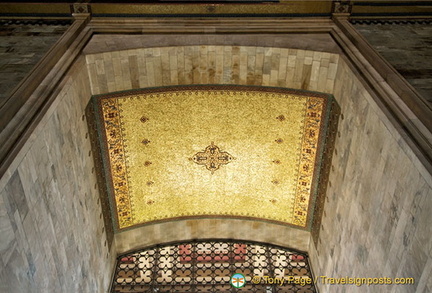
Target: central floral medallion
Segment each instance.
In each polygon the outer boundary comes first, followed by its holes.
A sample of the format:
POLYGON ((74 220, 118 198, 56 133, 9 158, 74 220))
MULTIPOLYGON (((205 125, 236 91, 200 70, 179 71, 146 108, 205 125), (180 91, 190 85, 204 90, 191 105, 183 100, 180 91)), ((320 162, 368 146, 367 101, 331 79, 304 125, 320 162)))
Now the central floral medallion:
POLYGON ((207 146, 204 151, 198 152, 190 159, 199 165, 204 165, 207 170, 211 171, 212 174, 219 169, 221 165, 225 165, 236 159, 227 152, 222 152, 218 146, 214 145, 214 142, 212 142, 211 145, 207 146))

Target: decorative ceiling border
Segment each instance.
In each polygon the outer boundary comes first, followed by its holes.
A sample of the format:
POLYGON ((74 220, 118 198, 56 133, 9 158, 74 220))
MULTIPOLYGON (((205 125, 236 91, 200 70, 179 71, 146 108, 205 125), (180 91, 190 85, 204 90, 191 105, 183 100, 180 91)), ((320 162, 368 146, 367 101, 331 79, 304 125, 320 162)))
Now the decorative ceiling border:
POLYGON ((319 186, 315 199, 312 224, 311 227, 311 235, 316 248, 320 238, 319 236, 321 229, 321 223, 324 212, 324 207, 326 199, 327 187, 330 184, 329 179, 333 154, 335 151, 335 142, 337 135, 338 122, 341 115, 341 111, 340 107, 334 99, 331 102, 329 119, 328 120, 328 125, 326 129, 325 139, 323 152, 321 153, 322 157, 320 161, 321 162, 319 174, 320 174, 317 185, 319 186))
MULTIPOLYGON (((266 221, 289 226, 309 231, 312 227, 312 223, 320 223, 320 219, 312 214, 317 211, 317 215, 321 216, 323 208, 326 187, 328 179, 328 170, 330 163, 332 151, 325 150, 328 149, 332 150, 335 139, 329 139, 337 126, 333 120, 338 118, 339 108, 332 95, 307 91, 273 87, 230 85, 194 85, 192 86, 173 86, 150 88, 128 91, 93 96, 87 108, 92 108, 93 114, 92 120, 96 120, 93 125, 95 131, 93 131, 93 141, 97 141, 100 153, 94 156, 102 159, 96 161, 99 170, 103 170, 98 176, 102 178, 98 182, 105 182, 106 186, 100 189, 110 201, 111 213, 115 232, 123 231, 137 227, 156 223, 186 219, 191 218, 229 218, 240 219, 244 218, 261 221, 266 221), (317 145, 315 164, 309 186, 307 206, 301 208, 307 211, 305 226, 301 226, 280 221, 241 215, 231 215, 227 216, 221 215, 202 215, 198 216, 190 215, 165 219, 160 219, 143 223, 135 224, 124 228, 120 228, 119 218, 116 211, 127 212, 128 201, 124 199, 120 201, 126 207, 118 207, 118 200, 115 200, 114 191, 120 188, 122 190, 127 186, 127 182, 121 186, 114 186, 111 180, 105 180, 112 176, 111 171, 112 169, 109 164, 109 150, 104 147, 103 143, 107 138, 100 121, 103 114, 101 112, 101 101, 105 99, 120 97, 127 97, 142 94, 151 94, 165 93, 173 91, 188 90, 196 90, 196 89, 214 91, 220 90, 249 91, 284 93, 305 96, 312 99, 315 97, 324 99, 321 124, 320 125, 320 134, 317 145), (316 195, 320 195, 320 199, 316 200, 316 195), (96 130, 100 135, 96 138, 96 130)), ((296 202, 301 205, 300 197, 302 197, 301 192, 302 187, 298 185, 296 195, 296 202)), ((127 179, 126 174, 117 174, 115 177, 127 179)), ((309 168, 304 168, 305 173, 309 168)), ((119 169, 124 169, 126 165, 119 169)))

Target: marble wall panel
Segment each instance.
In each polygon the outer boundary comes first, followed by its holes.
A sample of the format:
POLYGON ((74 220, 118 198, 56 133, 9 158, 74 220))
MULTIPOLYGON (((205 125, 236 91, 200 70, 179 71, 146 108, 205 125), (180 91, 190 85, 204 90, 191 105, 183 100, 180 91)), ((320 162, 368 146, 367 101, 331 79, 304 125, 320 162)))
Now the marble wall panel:
POLYGON ((171 221, 160 223, 146 225, 129 230, 116 234, 116 239, 117 253, 122 254, 128 252, 162 243, 166 243, 174 241, 184 241, 196 239, 230 239, 249 240, 274 244, 299 250, 304 251, 308 250, 309 240, 309 232, 284 225, 276 224, 264 221, 234 219, 209 218, 205 219, 191 219, 171 221))
POLYGON ((322 292, 431 292, 432 225, 432 213, 432 177, 409 148, 391 123, 345 61, 341 59, 335 78, 334 95, 341 107, 344 119, 339 120, 339 135, 336 142, 327 200, 321 230, 319 243, 316 248, 311 242, 310 254, 316 275, 338 278, 343 277, 405 277, 414 278, 415 283, 411 285, 374 285, 370 286, 340 285, 323 284, 318 277, 318 285, 322 292))
POLYGON ((92 94, 97 94, 149 87, 194 84, 233 84, 284 87, 331 93, 333 89, 335 74, 339 58, 337 54, 296 49, 265 47, 233 46, 220 46, 203 45, 199 46, 187 46, 143 48, 92 54, 86 55, 86 59, 91 83, 92 94))
POLYGON ((83 116, 85 107, 91 94, 84 59, 81 58, 70 71, 64 81, 62 89, 54 102, 4 177, 0 180, 0 292, 106 292, 111 280, 114 258, 107 246, 103 221, 100 217, 101 210, 96 187, 96 178, 92 171, 93 163, 90 157, 90 144, 87 134, 87 124, 83 116))

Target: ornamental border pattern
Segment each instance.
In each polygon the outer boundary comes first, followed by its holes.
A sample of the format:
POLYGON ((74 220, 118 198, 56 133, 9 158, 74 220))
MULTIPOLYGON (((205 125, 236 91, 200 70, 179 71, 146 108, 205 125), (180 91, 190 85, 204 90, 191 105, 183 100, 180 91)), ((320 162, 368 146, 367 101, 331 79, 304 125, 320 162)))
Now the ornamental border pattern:
POLYGON ((300 153, 301 155, 299 165, 298 178, 297 182, 293 212, 294 217, 293 224, 305 227, 307 226, 307 217, 312 210, 309 208, 311 205, 311 196, 313 199, 313 193, 314 191, 312 187, 314 177, 319 176, 316 166, 316 161, 319 144, 319 140, 321 132, 320 126, 324 123, 322 116, 325 106, 324 98, 308 97, 307 99, 305 120, 303 132, 303 139, 300 153))
POLYGON ((127 173, 127 160, 124 151, 124 146, 121 139, 122 128, 121 127, 119 108, 118 102, 116 98, 112 98, 110 99, 101 99, 102 115, 104 115, 104 131, 107 143, 107 152, 109 159, 109 167, 112 181, 112 185, 115 201, 116 212, 119 228, 123 228, 133 224, 133 219, 132 206, 129 195, 130 186, 129 185, 127 173))

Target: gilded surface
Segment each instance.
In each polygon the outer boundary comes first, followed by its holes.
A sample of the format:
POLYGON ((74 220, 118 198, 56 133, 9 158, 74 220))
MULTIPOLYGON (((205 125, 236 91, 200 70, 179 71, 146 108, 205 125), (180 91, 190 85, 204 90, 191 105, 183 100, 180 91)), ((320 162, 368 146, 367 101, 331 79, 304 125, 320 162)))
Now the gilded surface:
POLYGON ((142 93, 120 97, 101 98, 102 114, 112 177, 118 225, 120 229, 153 221, 188 216, 244 216, 276 221, 303 227, 307 227, 320 132, 323 121, 322 115, 326 97, 308 96, 294 92, 270 92, 260 91, 252 87, 248 91, 232 89, 203 90, 199 88, 171 90, 166 92, 142 93), (212 173, 205 168, 196 165, 190 157, 207 146, 213 141, 223 151, 228 151, 235 159, 212 173))
POLYGON ((129 180, 127 180, 126 157, 124 146, 124 142, 125 140, 122 134, 120 117, 118 103, 117 99, 104 99, 102 102, 102 112, 104 116, 104 123, 108 154, 110 162, 110 172, 115 196, 116 210, 120 227, 125 227, 133 225, 132 212, 130 201, 130 190, 128 184, 129 180))

